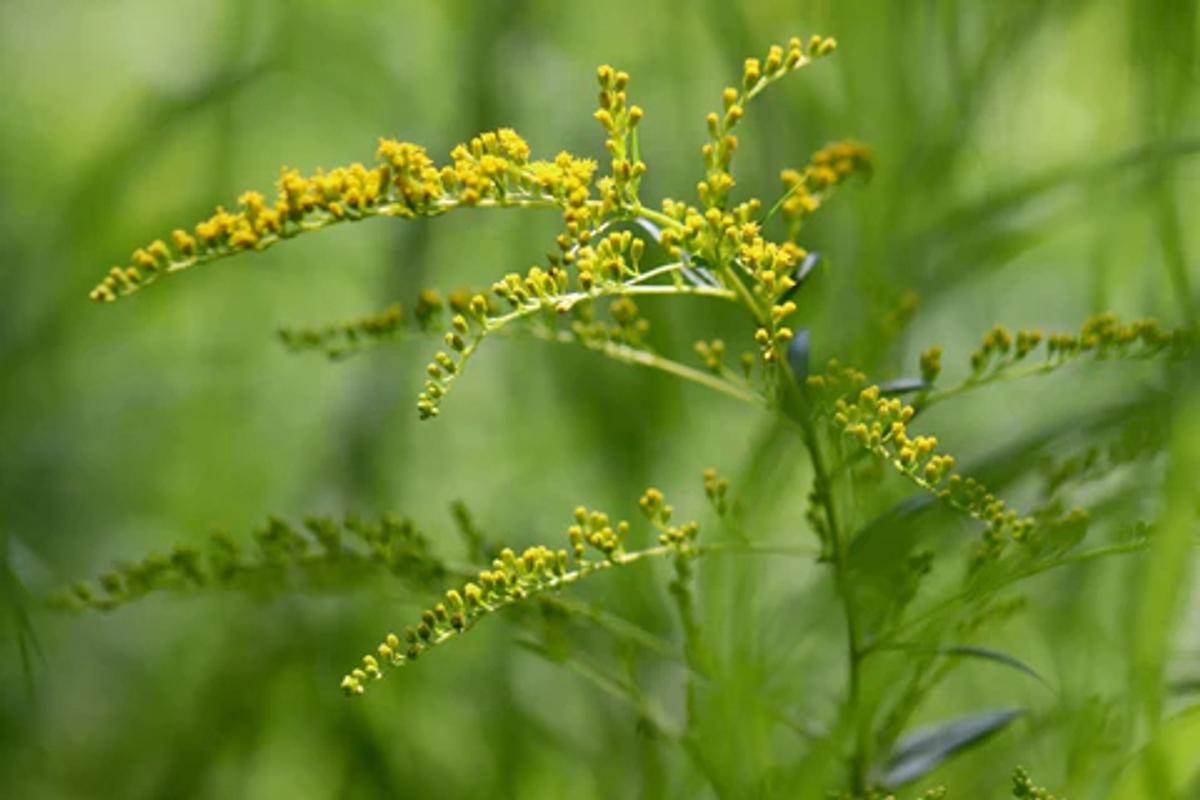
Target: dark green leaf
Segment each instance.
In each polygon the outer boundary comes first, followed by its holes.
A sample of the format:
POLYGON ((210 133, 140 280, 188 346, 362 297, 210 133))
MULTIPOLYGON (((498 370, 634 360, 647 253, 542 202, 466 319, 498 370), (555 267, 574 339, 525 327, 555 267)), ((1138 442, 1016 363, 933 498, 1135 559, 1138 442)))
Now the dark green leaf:
POLYGON ((948 655, 984 659, 1010 667, 1035 679, 1044 685, 1050 687, 1049 683, 1036 671, 1031 667, 1015 657, 993 649, 972 645, 958 645, 940 648, 939 652, 948 655))

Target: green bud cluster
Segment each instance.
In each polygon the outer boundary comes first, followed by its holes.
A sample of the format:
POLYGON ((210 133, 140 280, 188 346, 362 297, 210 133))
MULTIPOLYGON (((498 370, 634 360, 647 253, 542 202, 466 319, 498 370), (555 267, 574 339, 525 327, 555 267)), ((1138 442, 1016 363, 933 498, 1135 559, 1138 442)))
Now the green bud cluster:
POLYGON ((706 468, 703 473, 703 482, 705 493, 719 515, 723 515, 728 511, 727 496, 729 488, 729 480, 719 475, 715 468, 706 468))
POLYGON ((317 327, 282 328, 278 333, 284 345, 293 352, 320 351, 332 359, 343 358, 364 348, 404 338, 406 333, 404 312, 400 304, 394 304, 381 311, 345 322, 317 327))
POLYGON ((1124 324, 1114 312, 1105 312, 1087 318, 1076 333, 1058 332, 1047 335, 1036 329, 1018 331, 1015 337, 1002 325, 996 325, 984 335, 980 347, 972 353, 970 360, 973 380, 985 374, 989 377, 998 376, 1025 359, 1045 343, 1045 369, 1061 366, 1088 354, 1097 359, 1119 358, 1136 359, 1165 355, 1170 358, 1185 358, 1194 348, 1194 335, 1186 327, 1167 331, 1155 320, 1143 319, 1124 324))
POLYGON ((209 588, 242 589, 285 588, 294 577, 311 578, 314 584, 322 580, 327 572, 333 575, 365 567, 386 571, 422 587, 445 579, 446 567, 430 552, 428 540, 409 520, 386 514, 377 520, 365 520, 351 515, 340 522, 327 517, 307 516, 301 529, 274 515, 253 532, 253 547, 247 550, 226 532, 213 533, 204 547, 176 546, 165 554, 152 554, 138 561, 119 563, 92 582, 81 582, 56 594, 53 604, 68 609, 109 611, 160 591, 193 591, 209 588))
POLYGON ((1056 800, 1056 796, 1044 788, 1037 786, 1024 768, 1018 767, 1014 772, 1012 783, 1012 797, 1018 800, 1056 800))
POLYGON ((922 379, 926 384, 931 385, 935 382, 941 371, 942 367, 942 349, 940 345, 934 345, 921 353, 919 361, 920 371, 922 379))
POLYGON ((866 384, 867 376, 859 370, 843 363, 836 358, 830 358, 824 372, 808 376, 805 381, 807 389, 814 396, 814 404, 819 413, 834 406, 836 401, 857 392, 866 384))
POLYGON ((612 301, 608 306, 610 321, 594 318, 594 305, 590 302, 581 302, 574 307, 575 317, 570 326, 569 331, 574 340, 586 346, 602 351, 606 345, 615 344, 638 348, 643 345, 643 340, 650 328, 650 322, 642 316, 638 307, 631 297, 623 296, 612 301))

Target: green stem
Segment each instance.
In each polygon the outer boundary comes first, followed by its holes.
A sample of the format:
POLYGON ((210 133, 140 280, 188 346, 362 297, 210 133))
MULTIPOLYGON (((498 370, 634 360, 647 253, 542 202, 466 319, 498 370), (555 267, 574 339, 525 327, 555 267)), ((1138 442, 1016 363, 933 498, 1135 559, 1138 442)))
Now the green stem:
POLYGON ((766 400, 747 386, 742 386, 732 381, 691 367, 648 351, 609 341, 596 342, 583 340, 571 332, 534 329, 533 335, 548 341, 569 344, 580 344, 617 361, 644 366, 664 372, 719 392, 744 402, 761 406, 766 404, 766 400))
POLYGON ((634 216, 641 216, 665 228, 669 228, 680 230, 684 227, 682 223, 662 212, 651 209, 639 204, 634 211, 634 216))
POLYGON ((854 730, 854 746, 849 765, 849 780, 852 791, 856 793, 865 790, 867 767, 866 761, 869 730, 862 719, 861 672, 863 654, 860 625, 848 580, 843 527, 839 527, 830 478, 824 460, 817 432, 810 418, 802 413, 800 421, 810 456, 829 533, 829 557, 836 594, 841 602, 847 634, 847 664, 848 674, 847 707, 849 718, 854 730))
POLYGON ((550 308, 560 313, 565 313, 581 302, 598 298, 632 295, 683 295, 709 297, 733 301, 737 299, 732 291, 718 287, 698 286, 679 286, 664 284, 647 285, 640 283, 604 284, 588 291, 573 292, 560 295, 551 295, 528 302, 504 315, 488 319, 486 324, 488 333, 494 331, 513 321, 550 308))

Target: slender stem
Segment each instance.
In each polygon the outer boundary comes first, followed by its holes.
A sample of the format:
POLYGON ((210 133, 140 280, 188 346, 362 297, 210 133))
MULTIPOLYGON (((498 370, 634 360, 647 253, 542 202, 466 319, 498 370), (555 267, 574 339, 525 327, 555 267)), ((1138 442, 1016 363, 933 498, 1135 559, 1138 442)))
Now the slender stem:
POLYGON ((1049 373, 1068 362, 1062 361, 1047 361, 1017 369, 998 369, 981 377, 971 376, 954 386, 943 390, 930 392, 919 404, 922 409, 934 404, 954 397, 968 391, 1001 381, 1016 380, 1031 376, 1049 373))
POLYGON ((762 305, 746 286, 739 277, 731 263, 725 263, 721 269, 727 283, 733 286, 737 296, 751 313, 758 324, 765 324, 768 316, 762 305))
POLYGON ((664 213, 651 209, 639 204, 634 211, 634 216, 641 216, 658 224, 661 226, 676 229, 682 229, 684 224, 664 213))
POLYGON ((616 637, 625 639, 634 643, 665 658, 677 661, 683 661, 682 657, 671 643, 620 616, 613 614, 591 604, 573 599, 566 596, 548 595, 541 597, 542 602, 560 609, 566 613, 584 618, 589 622, 611 633, 616 637))
POLYGON ((627 286, 640 284, 660 275, 676 272, 683 269, 684 265, 680 262, 673 262, 660 266, 639 274, 635 277, 625 282, 627 286))
POLYGON ((719 287, 699 286, 679 286, 663 284, 646 285, 640 282, 636 283, 604 284, 590 290, 549 296, 532 300, 504 315, 487 320, 487 331, 493 331, 513 321, 550 308, 564 314, 582 301, 607 297, 629 295, 686 295, 708 297, 733 301, 737 299, 733 291, 719 287))
POLYGON ((626 283, 624 290, 616 293, 624 295, 690 295, 716 298, 733 301, 738 299, 736 293, 728 289, 717 287, 683 285, 685 286, 630 284, 626 283))
POLYGON ((761 218, 760 224, 765 225, 783 206, 788 199, 800 189, 805 186, 804 181, 798 181, 781 195, 768 211, 765 216, 761 218))
POLYGON ((849 766, 851 790, 860 793, 865 787, 866 780, 867 728, 861 719, 861 671, 863 652, 857 611, 847 579, 844 531, 839 525, 829 474, 826 468, 817 432, 810 419, 802 414, 801 423, 814 471, 814 476, 829 532, 829 561, 832 567, 835 590, 841 602, 847 633, 847 658, 848 676, 847 705, 850 721, 854 729, 855 743, 849 766))
POLYGON ((696 369, 648 351, 609 341, 595 342, 581 339, 571 332, 535 329, 532 334, 545 340, 568 344, 580 344, 615 360, 656 369, 717 391, 752 405, 765 405, 767 400, 749 388, 707 372, 696 369))
MULTIPOLYGON (((1083 359, 1084 353, 1079 353, 1047 360, 1018 368, 1016 362, 1003 362, 991 371, 981 376, 972 375, 955 385, 946 389, 929 392, 916 403, 919 411, 941 401, 949 399, 974 389, 1000 382, 1014 381, 1051 372, 1077 363, 1083 359)), ((1103 355, 1097 355, 1093 360, 1114 360, 1131 361, 1149 360, 1164 353, 1164 347, 1136 352, 1109 351, 1103 355)))

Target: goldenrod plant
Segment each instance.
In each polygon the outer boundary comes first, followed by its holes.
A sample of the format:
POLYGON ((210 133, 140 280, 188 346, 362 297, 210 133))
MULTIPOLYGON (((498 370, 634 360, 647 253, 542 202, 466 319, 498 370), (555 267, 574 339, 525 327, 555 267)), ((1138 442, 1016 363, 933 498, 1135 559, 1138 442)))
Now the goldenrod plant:
MULTIPOLYGON (((302 531, 275 517, 256 534, 249 556, 229 535, 215 537, 207 553, 184 547, 118 567, 60 597, 67 606, 109 611, 159 590, 311 588, 317 579, 372 570, 402 579, 425 608, 409 618, 379 609, 380 639, 356 662, 348 655, 341 689, 356 702, 389 705, 389 689, 428 660, 465 658, 450 644, 494 616, 512 617, 526 647, 626 702, 656 739, 677 747, 689 769, 675 796, 796 796, 815 787, 841 798, 953 798, 958 757, 1016 729, 1036 730, 1038 709, 1023 705, 977 708, 931 723, 923 712, 945 684, 969 670, 1010 670, 1052 694, 1064 692, 1018 656, 993 646, 988 636, 1022 614, 1025 587, 1038 575, 1152 550, 1163 525, 1194 529, 1190 512, 1139 504, 1132 519, 1111 512, 1110 500, 1141 491, 1169 439, 1150 424, 1108 441, 1113 425, 1096 425, 1096 436, 1047 435, 1000 465, 946 450, 933 412, 988 386, 1119 361, 1194 364, 1195 328, 1101 312, 1068 334, 992 326, 973 353, 950 342, 926 347, 907 377, 869 374, 844 356, 816 368, 804 307, 827 261, 801 242, 810 218, 856 182, 866 191, 875 156, 855 140, 831 142, 802 164, 781 169, 779 188, 762 196, 736 178, 741 131, 765 90, 792 73, 815 69, 838 48, 830 37, 792 38, 744 62, 739 81, 719 92, 717 108, 706 116, 697 183, 674 197, 645 198, 644 120, 652 113, 634 102, 631 75, 606 64, 595 72, 605 157, 538 153, 510 127, 483 132, 437 159, 419 144, 380 138, 373 161, 305 174, 285 166, 271 194, 250 190, 201 221, 137 249, 93 288, 91 299, 109 304, 190 268, 269 249, 305 234, 376 218, 414 220, 479 209, 552 209, 562 220, 545 260, 477 287, 438 286, 354 320, 281 330, 286 347, 341 358, 373 348, 434 339, 415 406, 421 420, 455 416, 452 392, 489 339, 503 335, 578 346, 619 362, 654 370, 750 405, 804 445, 809 471, 807 511, 780 537, 751 525, 754 478, 745 489, 711 469, 702 475, 710 512, 680 514, 655 487, 641 495, 637 523, 580 505, 566 519, 566 539, 521 547, 485 537, 462 508, 455 513, 469 546, 463 563, 443 559, 410 521, 308 518, 302 531), (705 602, 707 566, 758 557, 814 562, 839 613, 781 633, 777 621, 738 617, 735 625, 716 624, 705 602), (791 653, 818 637, 825 690, 802 710, 771 706, 771 683, 748 687, 728 678, 734 661, 716 639, 729 630, 791 653), (592 624, 625 645, 680 664, 672 700, 651 696, 635 665, 619 676, 565 654, 540 632, 567 619, 592 624), (580 583, 603 588, 653 580, 655 561, 667 562, 675 633, 652 632, 572 597, 580 583), (713 718, 760 709, 759 762, 724 772, 714 764, 713 718), (740 319, 737 339, 698 328, 655 337, 667 301, 726 304, 740 319), (916 793, 936 772, 949 786, 916 793), (757 771, 751 785, 739 778, 741 768, 757 771)), ((919 308, 904 295, 880 328, 903 329, 919 308)), ((1018 769, 1011 783, 1015 798, 1053 798, 1018 769)), ((1162 653, 1147 645, 1145 665, 1154 670, 1162 653)), ((1195 539, 1184 535, 1183 558, 1191 558, 1195 539)), ((1163 712, 1147 716, 1151 739, 1163 712)), ((386 718, 403 735, 401 713, 386 718)))

